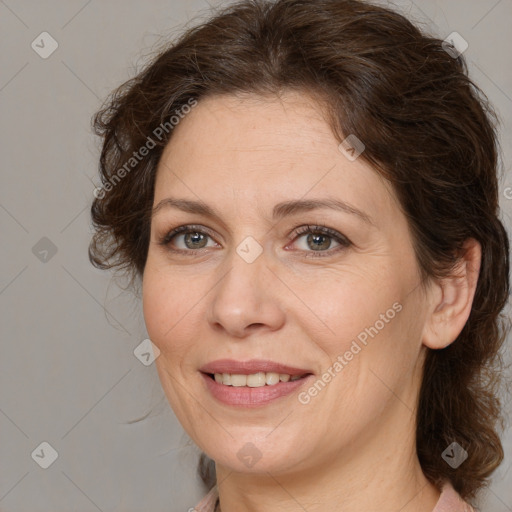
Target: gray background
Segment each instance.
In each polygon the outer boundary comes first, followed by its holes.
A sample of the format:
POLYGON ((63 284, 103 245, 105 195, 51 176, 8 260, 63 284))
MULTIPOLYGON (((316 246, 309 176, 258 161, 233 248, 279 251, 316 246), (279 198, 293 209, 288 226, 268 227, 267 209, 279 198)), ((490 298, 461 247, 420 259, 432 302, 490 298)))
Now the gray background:
MULTIPOLYGON (((146 336, 139 298, 121 290, 108 274, 95 269, 88 262, 87 249, 90 236, 89 207, 95 184, 99 143, 90 132, 90 118, 110 91, 132 75, 152 49, 197 15, 206 16, 208 4, 205 0, 100 1, 0 0, 0 110, 1 170, 0 220, 2 232, 0 278, 1 330, 0 381, 0 510, 4 512, 95 511, 187 511, 204 494, 195 473, 198 453, 171 412, 161 389, 154 365, 144 366, 132 353, 146 336), (48 32, 60 45, 51 56, 43 60, 30 45, 43 30, 48 32), (31 454, 45 441, 58 452, 58 457, 48 469, 42 469, 31 454), (127 423, 154 410, 143 422, 127 423)), ((403 0, 396 3, 407 15, 443 38, 456 30, 470 43, 466 54, 473 79, 484 89, 501 116, 505 174, 501 183, 502 217, 510 233, 512 206, 511 141, 512 119, 512 68, 510 60, 512 1, 403 0)), ((492 512, 512 511, 512 434, 509 426, 504 438, 508 457, 495 474, 491 488, 485 495, 482 510, 492 512)), ((50 455, 47 448, 39 461, 50 455)), ((210 5, 228 4, 217 0, 210 5)))

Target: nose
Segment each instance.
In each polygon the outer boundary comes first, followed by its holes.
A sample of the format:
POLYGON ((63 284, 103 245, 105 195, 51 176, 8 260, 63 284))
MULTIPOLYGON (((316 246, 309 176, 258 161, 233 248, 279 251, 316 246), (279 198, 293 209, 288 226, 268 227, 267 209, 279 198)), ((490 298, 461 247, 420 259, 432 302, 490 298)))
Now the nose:
POLYGON ((279 291, 274 274, 267 265, 264 251, 254 262, 248 263, 234 251, 228 263, 228 271, 224 266, 223 275, 210 294, 210 303, 208 308, 207 319, 212 329, 237 338, 244 338, 257 331, 274 331, 280 329, 285 321, 285 315, 279 297, 279 291))

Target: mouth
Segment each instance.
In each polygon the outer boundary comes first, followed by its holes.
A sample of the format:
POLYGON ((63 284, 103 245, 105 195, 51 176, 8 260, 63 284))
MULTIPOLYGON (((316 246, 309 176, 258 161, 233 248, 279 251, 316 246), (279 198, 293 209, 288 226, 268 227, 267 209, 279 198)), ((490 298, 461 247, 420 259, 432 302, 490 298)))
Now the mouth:
POLYGON ((219 360, 208 364, 199 369, 207 391, 211 397, 226 405, 241 407, 254 407, 266 405, 283 397, 290 395, 299 388, 306 385, 314 378, 313 372, 270 361, 254 360, 243 362, 231 360, 219 360))
POLYGON ((300 377, 312 373, 309 369, 300 368, 276 362, 270 360, 254 359, 246 361, 240 361, 229 359, 220 359, 206 364, 198 369, 203 373, 215 376, 217 374, 237 375, 248 376, 262 373, 269 374, 288 375, 292 378, 298 376, 300 377))

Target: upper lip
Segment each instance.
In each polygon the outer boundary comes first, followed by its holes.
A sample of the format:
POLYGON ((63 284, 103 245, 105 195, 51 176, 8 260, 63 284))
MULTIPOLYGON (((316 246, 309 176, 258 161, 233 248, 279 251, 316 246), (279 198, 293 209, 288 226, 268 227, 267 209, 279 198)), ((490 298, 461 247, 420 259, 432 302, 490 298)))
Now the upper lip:
POLYGON ((246 375, 262 372, 273 372, 281 374, 288 374, 292 376, 308 374, 313 373, 307 369, 298 368, 268 360, 264 360, 254 359, 246 361, 239 361, 228 359, 221 359, 206 364, 199 369, 200 372, 213 374, 216 373, 222 373, 246 375))

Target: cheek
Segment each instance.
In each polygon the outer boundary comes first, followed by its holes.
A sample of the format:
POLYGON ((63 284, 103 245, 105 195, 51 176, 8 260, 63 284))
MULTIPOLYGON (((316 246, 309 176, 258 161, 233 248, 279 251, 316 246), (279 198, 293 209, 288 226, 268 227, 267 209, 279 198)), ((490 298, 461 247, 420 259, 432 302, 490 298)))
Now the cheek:
POLYGON ((163 331, 166 305, 164 291, 161 285, 156 278, 155 272, 151 269, 149 261, 144 272, 142 287, 142 297, 143 313, 147 331, 152 341, 161 349, 160 343, 161 333, 163 331))
POLYGON ((305 331, 310 333, 312 340, 322 344, 322 348, 332 359, 348 350, 353 340, 358 339, 362 342, 372 338, 368 332, 375 333, 375 326, 379 332, 390 331, 389 327, 395 320, 401 295, 399 282, 391 276, 388 268, 388 274, 366 267, 366 269, 333 269, 325 274, 303 278, 295 287, 297 294, 310 309, 306 315, 298 317, 305 331), (313 334, 315 328, 320 330, 317 337, 313 334))
MULTIPOLYGON (((396 390, 407 383, 417 357, 417 348, 409 324, 414 323, 415 305, 409 303, 410 299, 403 290, 408 288, 404 282, 404 276, 399 276, 388 268, 386 274, 382 271, 347 272, 341 277, 339 271, 337 279, 321 279, 313 283, 303 282, 299 295, 308 290, 316 290, 314 294, 303 295, 314 308, 315 315, 297 316, 304 330, 318 347, 324 373, 321 379, 328 383, 326 392, 322 391, 318 404, 324 402, 332 412, 331 423, 340 423, 337 410, 352 411, 353 424, 344 417, 342 421, 345 429, 356 428, 359 421, 370 421, 371 417, 384 409, 394 394, 389 389, 396 390)), ((315 390, 311 390, 311 397, 315 396, 315 390)))
POLYGON ((143 291, 142 298, 144 319, 149 336, 153 343, 163 352, 177 349, 176 344, 169 341, 178 339, 175 334, 186 324, 185 319, 190 308, 188 298, 189 294, 179 293, 182 284, 179 279, 165 274, 155 269, 150 264, 146 268, 143 280, 143 291))
POLYGON ((191 328, 191 317, 194 310, 193 307, 196 301, 190 300, 190 294, 176 292, 183 284, 178 277, 165 276, 163 272, 153 267, 149 261, 143 277, 142 299, 144 319, 149 337, 161 352, 155 363, 163 389, 172 408, 183 426, 189 431, 193 428, 188 419, 187 412, 194 406, 194 402, 188 393, 183 393, 184 383, 188 376, 190 369, 185 366, 190 359, 189 352, 194 345, 190 341, 192 333, 191 328))

